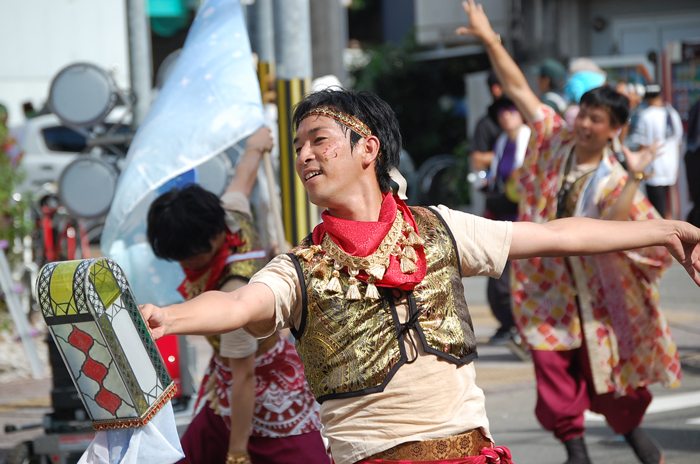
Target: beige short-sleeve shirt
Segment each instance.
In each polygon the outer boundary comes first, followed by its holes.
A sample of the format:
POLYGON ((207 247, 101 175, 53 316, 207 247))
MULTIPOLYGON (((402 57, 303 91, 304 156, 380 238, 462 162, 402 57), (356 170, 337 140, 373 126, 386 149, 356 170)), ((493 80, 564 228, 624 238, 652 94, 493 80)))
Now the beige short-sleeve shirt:
MULTIPOLYGON (((473 363, 459 367, 434 355, 425 354, 419 341, 416 363, 402 365, 383 391, 353 398, 326 400, 321 406, 321 418, 335 464, 350 464, 404 442, 425 440, 456 435, 479 427, 490 438, 490 433, 485 411, 483 391, 474 384, 476 375, 473 363)), ((481 275, 499 277, 505 266, 512 238, 512 222, 493 221, 440 206, 436 208, 452 232, 458 249, 463 277, 481 275)), ((275 295, 275 323, 246 326, 246 331, 258 337, 268 336, 273 330, 288 327, 298 327, 302 312, 301 293, 298 276, 290 257, 280 254, 250 280, 266 284, 275 295)), ((403 321, 409 319, 405 297, 397 305, 398 318, 403 321)), ((413 344, 405 343, 409 358, 414 358, 413 344)), ((412 329, 411 336, 417 341, 417 336, 412 329)))
MULTIPOLYGON (((220 342, 220 347, 219 354, 223 357, 227 358, 242 359, 246 358, 256 353, 258 346, 258 340, 242 328, 221 335, 220 342)), ((236 278, 228 281, 222 286, 221 291, 227 292, 231 292, 247 284, 244 279, 236 278)))

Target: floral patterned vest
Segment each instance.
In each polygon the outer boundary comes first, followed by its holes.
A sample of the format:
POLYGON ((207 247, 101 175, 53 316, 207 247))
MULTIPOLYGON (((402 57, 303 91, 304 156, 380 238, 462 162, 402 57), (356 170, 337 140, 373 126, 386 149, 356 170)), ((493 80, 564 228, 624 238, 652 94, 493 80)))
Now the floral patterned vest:
MULTIPOLYGON (((461 279, 460 259, 452 234, 437 212, 425 208, 411 207, 420 235, 425 241, 424 248, 427 260, 427 276, 407 296, 409 321, 399 321, 396 309, 397 298, 402 296, 389 288, 378 286, 382 299, 349 301, 343 297, 344 293, 330 294, 324 291, 331 277, 331 272, 321 278, 314 275, 313 268, 324 255, 320 251, 307 261, 296 254, 313 245, 309 236, 289 254, 297 270, 302 289, 303 311, 299 329, 292 329, 311 389, 319 404, 328 399, 352 397, 382 391, 399 368, 405 363, 414 362, 408 359, 404 343, 409 329, 415 329, 425 352, 435 355, 459 366, 467 364, 477 357, 475 337, 461 279)), ((346 270, 341 270, 340 279, 343 290, 347 289, 349 276, 346 270)), ((365 294, 366 284, 360 282, 360 294, 365 294)))

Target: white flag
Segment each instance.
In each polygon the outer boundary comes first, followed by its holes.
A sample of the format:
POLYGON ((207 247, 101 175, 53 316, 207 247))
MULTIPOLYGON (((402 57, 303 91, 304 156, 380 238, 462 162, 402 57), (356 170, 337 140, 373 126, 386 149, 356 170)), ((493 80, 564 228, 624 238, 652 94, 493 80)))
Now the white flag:
POLYGON ((251 56, 250 45, 239 0, 206 0, 198 12, 176 65, 137 132, 128 152, 125 168, 121 174, 114 200, 103 231, 101 246, 103 253, 117 262, 125 271, 138 301, 164 305, 183 301, 176 289, 185 276, 178 265, 157 259, 153 254, 146 237, 146 218, 150 204, 172 180, 191 171, 251 134, 264 124, 260 90, 251 56))

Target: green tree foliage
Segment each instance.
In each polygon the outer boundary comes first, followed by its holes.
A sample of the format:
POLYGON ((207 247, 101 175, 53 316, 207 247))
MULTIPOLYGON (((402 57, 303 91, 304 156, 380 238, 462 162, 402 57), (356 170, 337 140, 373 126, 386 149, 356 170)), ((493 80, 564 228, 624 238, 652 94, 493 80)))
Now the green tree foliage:
POLYGON ((397 47, 389 42, 369 51, 372 59, 366 66, 353 72, 356 90, 367 90, 376 93, 394 109, 400 124, 404 141, 404 147, 411 155, 417 167, 431 156, 442 154, 451 154, 466 138, 466 122, 464 114, 460 107, 463 103, 464 95, 463 67, 447 60, 437 61, 417 61, 412 57, 418 50, 413 39, 409 38, 403 47, 397 47))
POLYGON ((31 231, 31 222, 25 218, 25 213, 28 209, 27 201, 23 196, 15 195, 17 186, 22 181, 22 175, 13 164, 8 152, 15 142, 12 138, 4 122, 0 121, 0 240, 6 240, 10 245, 6 251, 8 259, 12 260, 12 247, 15 237, 23 237, 31 231))

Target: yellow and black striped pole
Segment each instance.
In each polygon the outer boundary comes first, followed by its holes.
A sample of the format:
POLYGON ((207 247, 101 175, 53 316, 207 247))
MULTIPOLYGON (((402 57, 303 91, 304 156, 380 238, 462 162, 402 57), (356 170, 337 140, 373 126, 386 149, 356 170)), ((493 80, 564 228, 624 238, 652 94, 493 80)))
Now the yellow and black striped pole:
POLYGON ((257 74, 261 90, 262 99, 263 103, 269 103, 274 101, 274 98, 271 92, 275 90, 275 65, 274 61, 258 61, 257 74))
POLYGON ((293 144, 294 134, 291 127, 291 110, 303 97, 310 88, 311 84, 311 78, 286 80, 278 79, 277 84, 277 98, 279 113, 279 131, 280 169, 282 200, 282 211, 286 237, 293 244, 297 244, 310 233, 318 222, 318 208, 309 202, 307 194, 301 181, 296 174, 295 165, 295 150, 293 144))
POLYGON ((312 63, 309 0, 274 0, 275 48, 277 79, 276 83, 279 127, 279 141, 282 212, 286 238, 292 245, 296 245, 310 233, 319 221, 318 208, 308 200, 308 196, 295 170, 295 160, 296 156, 293 144, 294 136, 291 125, 291 110, 311 89, 312 63))

